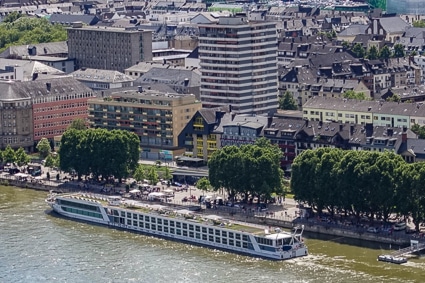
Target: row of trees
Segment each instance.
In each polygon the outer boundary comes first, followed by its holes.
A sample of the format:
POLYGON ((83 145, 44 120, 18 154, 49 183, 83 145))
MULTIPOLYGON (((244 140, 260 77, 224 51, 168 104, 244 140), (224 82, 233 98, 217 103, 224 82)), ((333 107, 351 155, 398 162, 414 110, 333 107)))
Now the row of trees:
POLYGON ((361 215, 366 215, 371 218, 375 217, 387 221, 391 213, 412 217, 418 231, 419 224, 425 220, 425 167, 424 163, 407 164, 399 155, 392 152, 346 151, 338 149, 322 148, 317 150, 306 150, 295 159, 292 168, 291 186, 295 199, 306 203, 320 213, 326 208, 332 216, 338 211, 348 214, 353 214, 359 219, 361 215))
POLYGON ((5 149, 4 151, 0 151, 0 158, 3 163, 15 163, 19 166, 23 166, 29 163, 31 159, 29 155, 27 154, 23 148, 18 148, 17 150, 13 150, 9 144, 5 149))
POLYGON ((92 174, 96 178, 102 177, 104 179, 113 176, 121 181, 123 178, 127 178, 131 172, 137 168, 140 152, 139 139, 137 135, 128 131, 116 130, 109 131, 105 129, 78 130, 70 127, 63 135, 61 141, 61 146, 59 151, 60 159, 60 168, 65 171, 75 170, 79 179, 84 175, 92 174))
MULTIPOLYGON (((388 59, 392 57, 395 58, 400 58, 405 56, 404 46, 401 44, 395 44, 393 47, 393 51, 391 51, 389 47, 386 45, 379 49, 375 46, 372 46, 368 49, 364 48, 361 43, 356 43, 351 49, 352 52, 356 58, 366 58, 371 60, 382 59, 388 59)), ((344 43, 345 47, 349 48, 348 43, 344 43)))
POLYGON ((139 164, 135 170, 133 174, 133 178, 138 182, 145 180, 147 180, 152 184, 157 184, 159 180, 160 176, 165 180, 169 181, 172 179, 172 175, 170 170, 168 167, 164 167, 164 171, 160 171, 159 169, 163 169, 159 166, 161 165, 155 166, 148 166, 141 164, 139 164))
POLYGON ((0 52, 12 45, 20 45, 40 43, 60 41, 65 41, 67 38, 66 30, 59 24, 51 24, 47 19, 41 18, 34 18, 26 17, 16 12, 14 12, 5 17, 4 21, 0 25, 0 52))
POLYGON ((227 146, 220 149, 213 153, 208 163, 209 171, 209 181, 214 190, 225 189, 231 199, 240 194, 246 201, 249 196, 262 198, 266 200, 270 199, 273 193, 284 195, 282 181, 283 177, 283 173, 280 167, 280 161, 282 154, 281 150, 276 146, 271 144, 269 140, 262 138, 257 140, 255 144, 251 145, 233 146, 227 146))

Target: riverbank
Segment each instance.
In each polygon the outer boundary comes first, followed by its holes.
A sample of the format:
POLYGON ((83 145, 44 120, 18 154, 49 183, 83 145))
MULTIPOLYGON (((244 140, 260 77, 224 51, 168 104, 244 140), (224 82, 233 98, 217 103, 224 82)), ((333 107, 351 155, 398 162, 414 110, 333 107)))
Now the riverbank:
MULTIPOLYGON (((335 237, 342 237, 365 241, 377 242, 378 243, 405 246, 410 244, 411 236, 402 234, 405 232, 393 233, 393 235, 373 233, 368 233, 363 229, 351 229, 344 227, 331 226, 326 224, 310 222, 304 219, 296 218, 292 216, 296 211, 296 207, 288 205, 279 206, 277 205, 269 205, 269 211, 265 212, 242 210, 236 210, 226 207, 219 207, 208 209, 203 209, 203 212, 209 214, 216 214, 234 220, 276 227, 282 227, 290 229, 298 225, 304 225, 304 230, 307 234, 312 233, 327 235, 335 237)), ((34 182, 22 181, 2 176, 0 179, 0 184, 48 192, 53 191, 59 193, 67 193, 80 191, 82 189, 99 193, 101 188, 100 186, 81 187, 81 183, 75 182, 49 181, 34 182)), ((190 202, 182 202, 175 199, 169 205, 179 206, 192 205, 190 202)), ((418 239, 414 239, 425 243, 424 239, 418 239)))

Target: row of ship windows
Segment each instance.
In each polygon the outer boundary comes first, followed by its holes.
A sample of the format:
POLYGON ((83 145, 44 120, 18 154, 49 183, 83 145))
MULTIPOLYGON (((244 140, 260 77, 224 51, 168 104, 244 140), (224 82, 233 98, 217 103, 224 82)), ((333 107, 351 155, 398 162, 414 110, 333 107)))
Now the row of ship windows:
POLYGON ((102 219, 103 218, 101 214, 99 213, 86 211, 86 210, 77 209, 63 206, 62 209, 67 212, 76 214, 88 216, 102 219))
MULTIPOLYGON (((207 241, 229 245, 238 247, 249 248, 249 246, 252 250, 252 244, 246 242, 248 236, 243 235, 246 240, 242 242, 234 239, 222 238, 219 236, 210 235, 198 233, 192 231, 188 231, 177 228, 165 227, 158 225, 133 221, 133 226, 131 220, 127 220, 127 225, 144 228, 177 235, 181 235, 187 237, 187 236, 192 238, 201 239, 207 241)), ((226 232, 225 230, 220 232, 226 232)), ((229 237, 230 235, 232 233, 229 233, 229 237)), ((238 233, 237 235, 241 236, 238 233)), ((219 230, 215 230, 219 232, 219 230)))
MULTIPOLYGON (((235 238, 240 240, 242 235, 242 241, 248 241, 248 236, 235 233, 231 232, 223 231, 217 229, 202 227, 197 225, 189 224, 171 220, 163 219, 135 214, 131 217, 131 213, 127 212, 127 225, 131 225, 131 218, 141 220, 147 222, 166 225, 167 226, 179 228, 188 229, 189 231, 193 231, 212 234, 219 236, 227 237, 231 238, 235 238)), ((125 218, 125 212, 121 211, 121 216, 125 218)), ((133 221, 135 227, 137 225, 137 221, 133 221)), ((117 217, 115 217, 115 222, 119 222, 117 217)), ((139 227, 141 227, 142 223, 141 221, 139 227)), ((116 215, 116 211, 114 214, 116 215)))

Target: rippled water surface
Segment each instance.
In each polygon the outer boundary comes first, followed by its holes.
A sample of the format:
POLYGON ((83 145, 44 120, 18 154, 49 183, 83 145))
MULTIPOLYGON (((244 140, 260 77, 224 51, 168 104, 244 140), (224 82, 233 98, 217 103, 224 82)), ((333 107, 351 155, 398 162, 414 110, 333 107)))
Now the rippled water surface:
POLYGON ((0 186, 0 282, 174 282, 314 282, 425 282, 425 259, 421 257, 410 259, 408 264, 402 266, 378 262, 376 258, 387 246, 358 247, 348 243, 343 239, 332 241, 328 239, 306 239, 310 252, 309 256, 288 261, 277 262, 252 258, 147 236, 68 220, 49 213, 49 207, 43 202, 47 193, 0 186))

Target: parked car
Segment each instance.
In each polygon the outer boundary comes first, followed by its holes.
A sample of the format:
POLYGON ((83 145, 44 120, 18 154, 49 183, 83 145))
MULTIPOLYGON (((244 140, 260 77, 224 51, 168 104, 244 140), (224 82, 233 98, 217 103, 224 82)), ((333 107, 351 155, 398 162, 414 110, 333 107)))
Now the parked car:
POLYGON ((183 187, 183 185, 182 184, 177 182, 173 182, 172 185, 178 187, 183 187))
POLYGON ((378 233, 378 232, 377 228, 373 227, 369 227, 367 230, 367 232, 372 233, 378 233))

